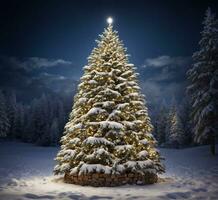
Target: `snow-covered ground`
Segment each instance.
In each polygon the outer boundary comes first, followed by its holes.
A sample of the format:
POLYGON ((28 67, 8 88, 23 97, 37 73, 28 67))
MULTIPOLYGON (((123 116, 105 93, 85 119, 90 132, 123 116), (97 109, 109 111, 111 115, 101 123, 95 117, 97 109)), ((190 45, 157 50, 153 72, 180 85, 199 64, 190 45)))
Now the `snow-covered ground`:
POLYGON ((218 199, 218 156, 212 156, 210 155, 208 146, 198 147, 180 150, 170 149, 160 149, 163 155, 166 159, 166 174, 163 175, 165 181, 153 185, 141 186, 135 186, 127 185, 119 187, 115 187, 111 188, 107 187, 98 188, 85 186, 81 186, 63 183, 61 179, 55 178, 52 174, 54 163, 53 159, 58 151, 58 148, 46 147, 38 147, 28 144, 21 143, 0 141, 0 200, 9 200, 50 199, 67 199, 90 199, 94 200, 105 199, 117 199, 121 200, 126 199, 134 199, 151 200, 156 199, 160 200, 169 199, 195 199, 197 200, 218 199))

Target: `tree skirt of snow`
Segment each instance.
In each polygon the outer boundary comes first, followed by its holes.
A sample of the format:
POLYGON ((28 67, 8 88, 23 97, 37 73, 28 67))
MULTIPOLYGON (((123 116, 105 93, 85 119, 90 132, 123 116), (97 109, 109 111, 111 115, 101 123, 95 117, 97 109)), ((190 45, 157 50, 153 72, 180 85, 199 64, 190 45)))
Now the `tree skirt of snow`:
POLYGON ((74 199, 105 199, 134 199, 151 200, 155 199, 159 200, 168 199, 197 199, 195 200, 217 199, 218 193, 218 156, 214 157, 210 155, 208 146, 198 147, 180 150, 170 149, 161 149, 162 154, 166 159, 166 174, 161 177, 165 180, 156 184, 143 186, 133 185, 128 185, 117 187, 104 187, 98 188, 87 186, 81 186, 64 183, 61 177, 54 177, 52 174, 53 167, 55 164, 53 160, 59 148, 49 147, 38 147, 28 144, 12 142, 8 142, 0 141, 0 200, 10 200, 47 199, 74 199))

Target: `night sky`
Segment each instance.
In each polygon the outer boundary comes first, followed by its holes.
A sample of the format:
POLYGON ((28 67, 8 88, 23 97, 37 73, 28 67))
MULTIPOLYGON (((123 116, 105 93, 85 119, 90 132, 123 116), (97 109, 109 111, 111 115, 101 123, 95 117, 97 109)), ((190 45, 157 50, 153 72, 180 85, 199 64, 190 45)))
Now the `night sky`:
POLYGON ((18 95, 26 95, 29 87, 37 94, 43 91, 51 89, 57 91, 64 88, 69 91, 74 80, 78 80, 82 73, 82 68, 87 62, 87 58, 95 45, 95 40, 107 25, 106 20, 108 16, 114 17, 114 27, 119 33, 121 39, 127 48, 130 55, 130 61, 138 67, 144 87, 148 89, 157 96, 161 96, 160 92, 165 91, 164 95, 170 94, 177 90, 178 83, 182 85, 185 79, 185 73, 191 62, 191 56, 198 47, 204 14, 209 5, 214 12, 218 13, 218 1, 174 1, 168 1, 164 0, 160 1, 124 0, 90 0, 52 1, 46 0, 24 1, 20 0, 14 1, 6 0, 8 1, 1 1, 0 12, 0 88, 17 90, 18 95))

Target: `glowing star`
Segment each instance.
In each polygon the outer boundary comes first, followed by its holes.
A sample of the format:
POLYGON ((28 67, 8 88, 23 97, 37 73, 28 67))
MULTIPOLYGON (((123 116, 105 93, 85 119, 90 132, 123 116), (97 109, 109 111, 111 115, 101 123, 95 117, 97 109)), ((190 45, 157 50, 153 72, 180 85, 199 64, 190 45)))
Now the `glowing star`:
POLYGON ((113 22, 113 18, 112 17, 108 17, 107 20, 107 21, 108 24, 112 24, 113 22))

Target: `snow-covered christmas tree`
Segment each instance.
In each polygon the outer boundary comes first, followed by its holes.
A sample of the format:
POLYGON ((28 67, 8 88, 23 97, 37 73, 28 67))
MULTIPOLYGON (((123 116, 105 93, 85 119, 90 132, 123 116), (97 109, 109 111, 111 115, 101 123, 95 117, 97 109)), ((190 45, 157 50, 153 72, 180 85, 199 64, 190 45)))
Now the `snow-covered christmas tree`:
POLYGON ((137 75, 133 64, 128 64, 128 56, 122 43, 119 39, 117 31, 114 31, 110 19, 108 27, 104 31, 97 43, 97 48, 94 48, 88 59, 88 65, 84 67, 84 74, 78 87, 78 91, 74 99, 74 104, 69 121, 66 125, 64 135, 61 140, 61 149, 56 158, 57 164, 54 170, 55 174, 64 174, 65 180, 67 182, 84 185, 103 186, 113 186, 128 183, 132 184, 137 183, 145 184, 157 182, 157 174, 164 172, 164 168, 160 161, 161 158, 158 151, 155 147, 156 141, 151 133, 152 127, 145 103, 144 96, 141 94, 137 79, 137 75))
POLYGON ((217 124, 218 116, 218 21, 215 16, 209 7, 206 12, 206 15, 203 23, 204 27, 201 33, 202 38, 199 43, 200 47, 200 50, 194 53, 193 56, 194 63, 192 68, 188 72, 188 78, 190 82, 188 89, 189 94, 191 95, 192 101, 192 109, 193 107, 192 117, 194 126, 195 142, 199 143, 209 139, 211 146, 211 151, 215 156, 215 144, 218 131, 218 122, 217 124))

